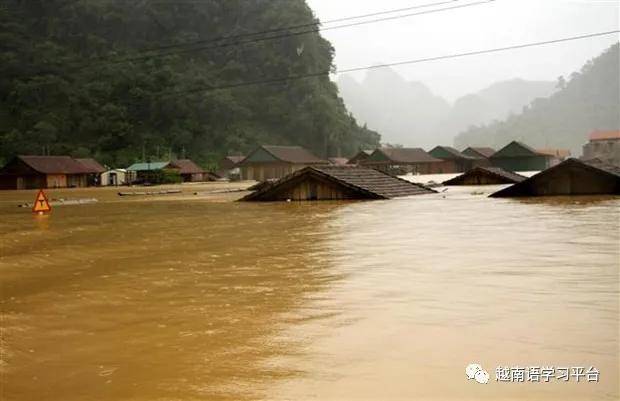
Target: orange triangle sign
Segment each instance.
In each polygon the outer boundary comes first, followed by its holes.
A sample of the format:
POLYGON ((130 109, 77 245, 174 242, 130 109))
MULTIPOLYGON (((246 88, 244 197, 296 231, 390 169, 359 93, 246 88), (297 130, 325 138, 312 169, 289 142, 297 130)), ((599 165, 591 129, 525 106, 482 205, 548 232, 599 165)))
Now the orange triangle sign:
POLYGON ((41 188, 38 193, 35 200, 32 210, 35 213, 42 213, 49 212, 51 211, 51 207, 47 198, 45 194, 41 188))

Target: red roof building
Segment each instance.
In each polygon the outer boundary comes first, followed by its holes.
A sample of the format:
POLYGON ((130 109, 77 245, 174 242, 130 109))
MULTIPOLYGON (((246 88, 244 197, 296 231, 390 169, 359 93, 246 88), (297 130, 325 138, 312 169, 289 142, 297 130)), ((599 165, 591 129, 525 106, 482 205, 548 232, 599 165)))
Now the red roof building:
POLYGON ((620 131, 608 130, 610 131, 594 131, 589 136, 589 142, 583 146, 583 154, 582 159, 587 160, 597 159, 603 162, 614 165, 620 166, 620 131))

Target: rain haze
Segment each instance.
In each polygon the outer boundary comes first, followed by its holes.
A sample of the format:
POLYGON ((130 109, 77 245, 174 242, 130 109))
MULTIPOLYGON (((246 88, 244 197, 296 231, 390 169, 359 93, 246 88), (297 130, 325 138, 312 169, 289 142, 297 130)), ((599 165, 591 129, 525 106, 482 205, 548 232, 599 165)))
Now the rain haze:
MULTIPOLYGON (((335 65, 341 69, 404 61, 555 39, 618 29, 620 3, 615 1, 527 0, 497 0, 492 2, 455 1, 438 6, 400 12, 393 15, 413 13, 475 3, 479 5, 408 17, 343 29, 327 30, 322 33, 335 47, 335 65)), ((422 82, 436 94, 452 101, 459 97, 479 90, 495 82, 517 78, 529 80, 555 80, 562 75, 568 77, 572 72, 580 70, 584 63, 618 41, 619 35, 608 36, 538 47, 395 67, 397 72, 408 80, 422 82)), ((393 0, 380 2, 373 0, 307 0, 321 22, 352 15, 360 15, 388 9, 398 9, 440 2, 436 1, 393 0)), ((352 73, 357 80, 361 80, 366 72, 352 73)), ((336 23, 324 27, 342 24, 336 23)))

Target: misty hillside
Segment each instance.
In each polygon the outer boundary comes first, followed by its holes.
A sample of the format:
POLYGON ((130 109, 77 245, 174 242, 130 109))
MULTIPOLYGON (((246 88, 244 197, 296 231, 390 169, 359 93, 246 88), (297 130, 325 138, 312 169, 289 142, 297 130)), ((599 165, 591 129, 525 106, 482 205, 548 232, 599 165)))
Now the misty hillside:
POLYGON ((425 146, 432 137, 432 133, 436 131, 437 125, 440 120, 449 111, 450 106, 443 98, 436 96, 422 83, 414 82, 408 82, 393 70, 388 68, 383 68, 369 71, 361 84, 345 74, 339 78, 338 85, 341 94, 348 108, 359 121, 368 124, 369 128, 379 131, 384 142, 425 146))
POLYGON ((0 162, 14 154, 68 154, 81 157, 93 156, 102 162, 119 166, 127 165, 145 156, 156 159, 168 154, 190 157, 204 164, 230 152, 247 152, 258 144, 303 145, 322 156, 354 153, 360 148, 378 145, 379 135, 357 125, 338 96, 337 87, 326 77, 208 91, 202 89, 233 84, 329 71, 332 65, 334 48, 317 33, 298 35, 240 46, 219 46, 232 42, 210 39, 262 31, 279 27, 306 24, 314 21, 312 12, 304 0, 245 1, 213 0, 196 1, 54 0, 3 0, 0 10, 0 162), (200 41, 201 46, 169 46, 200 41))
POLYGON ((533 100, 537 98, 550 96, 556 89, 556 83, 545 81, 528 81, 521 79, 514 79, 508 81, 498 82, 474 94, 464 96, 456 100, 447 118, 440 123, 440 135, 443 134, 445 139, 449 139, 444 143, 451 143, 455 135, 474 125, 478 125, 506 118, 512 113, 518 112, 533 100))
POLYGON ((555 147, 571 149, 573 155, 579 155, 583 144, 587 142, 587 134, 593 130, 620 129, 620 112, 619 45, 615 44, 600 56, 590 61, 578 72, 573 73, 567 83, 563 78, 558 81, 559 90, 548 98, 536 99, 520 113, 511 116, 504 121, 469 129, 458 136, 454 141, 457 146, 473 145, 499 147, 513 140, 522 140, 535 147, 555 147))
POLYGON ((505 118, 511 113, 518 112, 535 98, 549 96, 555 89, 554 82, 538 81, 529 81, 517 79, 496 83, 476 93, 467 95, 457 99, 452 106, 444 99, 432 93, 430 89, 420 82, 409 82, 393 70, 386 68, 369 71, 361 84, 345 74, 339 78, 338 85, 342 96, 348 108, 359 121, 367 123, 370 128, 378 130, 386 142, 415 146, 430 147, 440 144, 451 144, 458 133, 471 126, 505 118))

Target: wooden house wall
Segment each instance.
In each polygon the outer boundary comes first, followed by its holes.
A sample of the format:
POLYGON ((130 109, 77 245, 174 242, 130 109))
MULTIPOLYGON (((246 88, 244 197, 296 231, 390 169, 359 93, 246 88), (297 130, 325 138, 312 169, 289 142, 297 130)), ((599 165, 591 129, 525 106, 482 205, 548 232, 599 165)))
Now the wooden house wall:
POLYGON ((344 187, 339 186, 326 180, 321 180, 314 177, 310 177, 305 179, 294 182, 283 188, 275 194, 271 195, 268 199, 261 199, 267 201, 282 201, 290 199, 295 201, 316 200, 334 200, 357 199, 361 198, 359 194, 355 195, 352 191, 344 187))
POLYGON ((269 162, 267 163, 247 163, 241 167, 242 179, 249 180, 264 181, 268 179, 279 179, 293 172, 306 167, 306 165, 301 164, 279 163, 269 162))
POLYGON ((64 188, 68 186, 67 183, 67 176, 63 174, 48 174, 46 177, 46 187, 49 188, 64 188))

